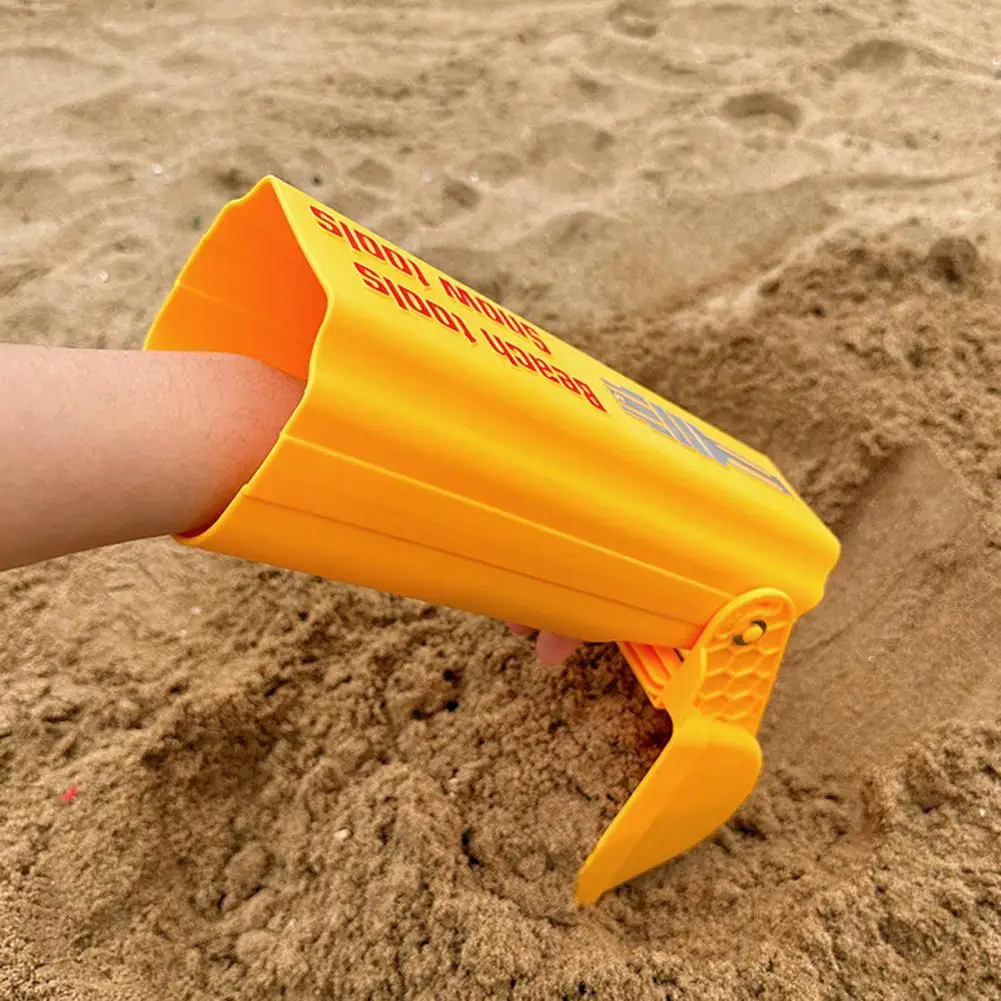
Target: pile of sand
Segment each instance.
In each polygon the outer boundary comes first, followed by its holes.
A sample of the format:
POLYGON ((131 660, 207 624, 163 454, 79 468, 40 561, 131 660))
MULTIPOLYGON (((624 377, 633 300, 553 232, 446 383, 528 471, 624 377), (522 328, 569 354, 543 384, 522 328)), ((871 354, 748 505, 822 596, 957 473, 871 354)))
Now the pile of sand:
POLYGON ((886 0, 859 13, 839 4, 518 3, 485 13, 481 3, 286 5, 279 19, 266 4, 52 3, 1 4, 0 117, 0 337, 30 342, 135 345, 203 226, 224 200, 272 169, 771 455, 845 542, 826 602, 799 625, 763 730, 767 772, 741 814, 698 850, 581 911, 572 906, 572 878, 597 836, 658 752, 665 730, 613 649, 591 646, 558 671, 535 663, 528 646, 490 621, 152 542, 60 561, 0 577, 0 992, 13 999, 622 999, 626 1000, 1001 997, 1001 723, 1001 519, 1001 276, 996 222, 1001 91, 990 66, 999 29, 978 7, 886 0))

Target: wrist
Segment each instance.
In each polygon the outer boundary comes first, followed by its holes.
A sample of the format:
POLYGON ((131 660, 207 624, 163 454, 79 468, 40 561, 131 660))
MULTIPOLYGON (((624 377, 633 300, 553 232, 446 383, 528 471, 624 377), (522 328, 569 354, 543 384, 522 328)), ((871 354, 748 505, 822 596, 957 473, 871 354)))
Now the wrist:
POLYGON ((174 392, 176 437, 169 446, 183 475, 175 479, 170 492, 171 510, 167 534, 188 534, 201 530, 217 518, 264 461, 301 398, 304 384, 253 359, 234 355, 193 352, 151 352, 145 357, 157 357, 174 392))

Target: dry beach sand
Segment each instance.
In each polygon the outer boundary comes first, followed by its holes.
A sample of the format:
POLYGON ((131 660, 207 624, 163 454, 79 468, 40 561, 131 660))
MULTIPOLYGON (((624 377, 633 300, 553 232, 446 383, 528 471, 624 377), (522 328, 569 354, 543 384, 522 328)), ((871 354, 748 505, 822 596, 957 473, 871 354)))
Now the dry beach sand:
POLYGON ((55 562, 0 577, 0 997, 14 1001, 286 999, 581 999, 648 1001, 1001 997, 1001 194, 1001 20, 978 0, 760 3, 451 0, 264 4, 261 0, 0 0, 0 338, 56 344, 135 346, 202 229, 224 202, 273 171, 773 456, 845 543, 826 603, 800 624, 762 733, 767 772, 749 803, 719 834, 686 857, 580 911, 570 901, 574 871, 664 741, 664 728, 613 649, 591 646, 559 671, 536 664, 527 645, 488 620, 152 542, 55 562))

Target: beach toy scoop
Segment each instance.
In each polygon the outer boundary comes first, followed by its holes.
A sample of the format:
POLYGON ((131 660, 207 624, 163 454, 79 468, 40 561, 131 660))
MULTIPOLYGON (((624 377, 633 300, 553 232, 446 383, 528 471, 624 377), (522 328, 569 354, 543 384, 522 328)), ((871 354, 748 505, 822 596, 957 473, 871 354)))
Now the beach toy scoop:
POLYGON ((671 737, 657 760, 600 839, 579 873, 575 893, 581 904, 693 847, 730 818, 754 788, 762 763, 756 733, 794 622, 819 602, 840 550, 836 540, 766 457, 289 185, 269 176, 223 210, 190 258, 149 333, 146 349, 230 352, 253 357, 306 382, 304 396, 265 461, 213 525, 181 541, 191 546, 397 593, 593 641, 616 641, 651 703, 671 717, 671 737))

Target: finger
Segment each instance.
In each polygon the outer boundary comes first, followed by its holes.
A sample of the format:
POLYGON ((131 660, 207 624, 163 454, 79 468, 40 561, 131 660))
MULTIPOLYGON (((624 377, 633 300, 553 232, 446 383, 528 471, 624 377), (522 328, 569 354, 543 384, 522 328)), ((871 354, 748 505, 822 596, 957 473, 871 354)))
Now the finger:
POLYGON ((516 635, 526 637, 531 635, 536 632, 536 629, 532 627, 509 622, 506 624, 510 631, 516 635))
POLYGON ((581 646, 581 641, 549 632, 543 632, 539 635, 536 645, 537 658, 543 663, 550 665, 556 665, 561 663, 581 646))

